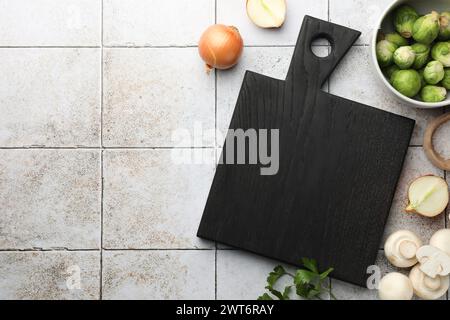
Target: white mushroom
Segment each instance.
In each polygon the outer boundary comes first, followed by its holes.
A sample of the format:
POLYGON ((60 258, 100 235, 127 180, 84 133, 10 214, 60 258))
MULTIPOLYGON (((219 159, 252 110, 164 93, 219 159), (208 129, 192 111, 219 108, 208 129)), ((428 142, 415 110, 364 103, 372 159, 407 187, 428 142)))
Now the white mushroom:
POLYGON ((447 254, 450 255, 450 229, 442 229, 434 233, 434 234, 431 238, 429 244, 432 246, 437 248, 441 250, 447 254))
POLYGON ((406 209, 407 212, 416 213, 428 217, 433 217, 438 215, 444 211, 448 204, 449 200, 449 192, 447 183, 443 178, 430 175, 421 177, 413 181, 410 186, 408 192, 409 203, 406 209))
POLYGON ((447 276, 450 272, 450 256, 443 251, 435 247, 430 245, 426 245, 418 249, 416 255, 417 259, 420 264, 420 270, 428 276, 433 278, 438 275, 443 276, 447 276))
POLYGON ((410 279, 414 289, 414 293, 419 297, 423 299, 430 300, 434 300, 439 298, 445 294, 449 287, 449 276, 437 276, 434 278, 429 277, 424 273, 420 269, 419 265, 416 265, 411 271, 409 275, 409 279, 410 279))
POLYGON ((386 275, 380 280, 379 287, 379 298, 382 300, 411 300, 413 296, 413 286, 409 278, 401 273, 393 272, 386 275))
POLYGON ((403 268, 411 267, 417 263, 416 255, 416 251, 422 246, 422 241, 415 234, 410 231, 406 230, 399 230, 390 235, 387 239, 384 248, 385 254, 388 260, 395 266, 403 268))

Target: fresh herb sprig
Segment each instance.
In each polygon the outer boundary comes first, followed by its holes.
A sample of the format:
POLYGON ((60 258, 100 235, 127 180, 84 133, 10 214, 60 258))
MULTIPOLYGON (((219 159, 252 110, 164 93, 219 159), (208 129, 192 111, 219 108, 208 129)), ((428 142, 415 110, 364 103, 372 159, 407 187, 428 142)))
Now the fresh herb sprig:
POLYGON ((321 294, 325 293, 329 293, 332 299, 336 299, 336 298, 331 291, 331 283, 326 284, 329 275, 333 270, 333 268, 329 268, 323 272, 319 272, 317 263, 314 259, 302 258, 302 267, 293 274, 288 272, 281 266, 276 266, 267 278, 267 284, 265 288, 268 292, 266 292, 259 297, 258 300, 273 300, 277 299, 282 300, 289 300, 292 290, 295 289, 295 293, 299 296, 305 299, 321 299, 321 294), (286 286, 282 292, 275 289, 274 287, 278 280, 285 276, 291 277, 293 281, 293 284, 286 286))

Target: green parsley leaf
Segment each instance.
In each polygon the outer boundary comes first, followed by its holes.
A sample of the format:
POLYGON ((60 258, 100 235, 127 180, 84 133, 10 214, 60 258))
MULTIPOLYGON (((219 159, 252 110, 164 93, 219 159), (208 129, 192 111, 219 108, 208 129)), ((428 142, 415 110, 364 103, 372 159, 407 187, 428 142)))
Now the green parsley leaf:
POLYGON ((268 293, 265 293, 259 297, 258 298, 257 300, 273 300, 268 293))
POLYGON ((278 280, 280 278, 284 275, 286 274, 286 273, 285 269, 281 266, 276 266, 272 272, 271 271, 269 275, 267 278, 267 282, 268 286, 272 288, 274 285, 278 280))
POLYGON ((331 291, 331 285, 326 286, 326 281, 329 275, 333 270, 333 268, 329 268, 320 274, 317 263, 315 259, 302 258, 301 262, 303 267, 299 269, 293 274, 286 271, 282 266, 276 266, 267 278, 267 286, 264 288, 270 292, 260 296, 257 300, 273 300, 273 297, 269 293, 273 294, 272 295, 280 300, 289 300, 292 287, 295 287, 295 291, 297 295, 305 299, 321 299, 321 294, 325 292, 329 293, 332 299, 336 299, 336 298, 331 291), (286 286, 283 293, 273 288, 278 280, 285 275, 290 276, 293 280, 293 285, 286 286))
POLYGON ((319 273, 317 263, 314 259, 303 258, 301 259, 303 266, 304 266, 309 270, 315 273, 319 273))

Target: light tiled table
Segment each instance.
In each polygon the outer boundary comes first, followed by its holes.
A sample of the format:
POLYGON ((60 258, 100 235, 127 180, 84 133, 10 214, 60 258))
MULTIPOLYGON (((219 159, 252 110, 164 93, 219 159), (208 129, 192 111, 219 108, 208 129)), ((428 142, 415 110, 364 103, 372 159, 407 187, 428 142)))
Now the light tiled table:
MULTIPOLYGON (((391 0, 383 0, 369 6, 363 0, 288 0, 289 9, 286 24, 281 30, 260 30, 247 19, 242 0, 38 0, 0 0, 0 298, 80 299, 167 298, 209 299, 253 299, 263 292, 266 275, 277 263, 273 261, 196 238, 195 233, 214 173, 214 164, 176 165, 171 157, 173 151, 200 151, 213 160, 222 142, 213 136, 199 141, 185 141, 175 145, 171 138, 174 130, 182 127, 192 132, 195 123, 205 130, 226 130, 245 70, 249 69, 279 78, 285 77, 303 15, 307 14, 362 30, 363 34, 323 89, 332 93, 413 118, 418 121, 386 232, 402 228, 412 229, 426 240, 433 231, 446 226, 444 215, 432 220, 402 214, 407 183, 416 176, 429 173, 445 176, 444 172, 433 167, 423 155, 421 138, 427 121, 444 112, 411 109, 393 99, 374 77, 369 61, 370 22, 391 0), (214 21, 237 26, 247 44, 238 67, 228 71, 206 74, 196 51, 197 40, 204 29, 214 21)), ((377 293, 332 280, 331 284, 337 297, 342 299, 375 298, 377 293)), ((449 153, 450 125, 439 132, 436 143, 441 150, 449 153)), ((384 272, 390 270, 381 250, 377 263, 384 272)), ((325 43, 318 41, 314 50, 323 54, 329 50, 325 43)))

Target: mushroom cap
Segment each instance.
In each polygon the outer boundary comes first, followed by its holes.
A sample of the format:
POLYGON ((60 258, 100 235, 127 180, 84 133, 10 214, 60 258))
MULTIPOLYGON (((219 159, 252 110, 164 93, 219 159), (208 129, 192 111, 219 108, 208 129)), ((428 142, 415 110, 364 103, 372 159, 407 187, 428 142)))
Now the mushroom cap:
POLYGON ((411 300, 413 296, 413 285, 408 277, 400 273, 396 272, 386 274, 380 281, 379 286, 379 298, 382 300, 411 300))
POLYGON ((437 275, 446 276, 450 274, 450 256, 443 251, 433 246, 429 245, 425 245, 417 250, 416 257, 420 264, 420 270, 428 276, 433 278, 437 275))
POLYGON ((449 255, 450 255, 450 229, 443 229, 439 230, 435 233, 433 235, 430 239, 429 244, 439 249, 449 255))
POLYGON ((410 267, 414 265, 418 262, 416 256, 416 252, 422 245, 422 240, 412 232, 408 230, 398 230, 392 234, 388 237, 385 243, 384 249, 386 257, 393 265, 397 267, 404 268, 410 267))
POLYGON ((414 293, 419 297, 423 299, 430 300, 434 300, 439 298, 445 294, 449 287, 449 276, 444 277, 439 275, 434 278, 429 277, 420 270, 419 265, 416 265, 411 271, 409 275, 409 279, 410 279, 414 289, 414 293))

